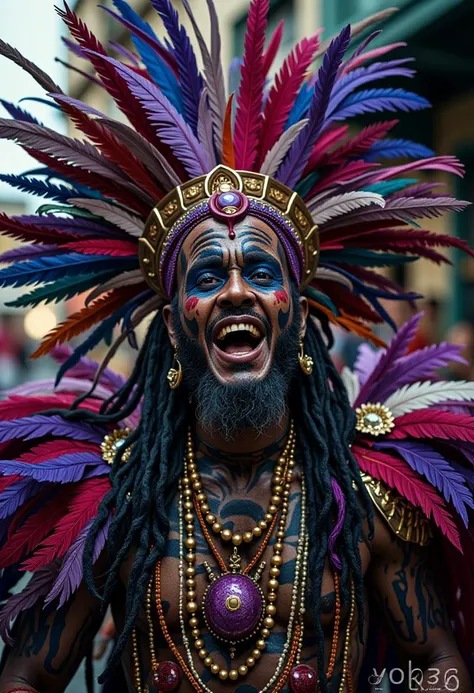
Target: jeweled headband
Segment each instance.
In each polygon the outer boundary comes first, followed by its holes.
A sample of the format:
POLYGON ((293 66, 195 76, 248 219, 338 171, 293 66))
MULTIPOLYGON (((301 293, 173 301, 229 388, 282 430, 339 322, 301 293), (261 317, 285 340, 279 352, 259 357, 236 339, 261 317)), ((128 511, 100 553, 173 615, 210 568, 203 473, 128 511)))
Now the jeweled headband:
POLYGON ((164 298, 171 297, 176 274, 177 259, 184 240, 192 229, 203 220, 213 218, 228 225, 230 237, 234 234, 234 225, 249 214, 266 222, 277 235, 285 250, 292 275, 299 287, 303 288, 314 276, 318 265, 319 247, 317 228, 301 197, 284 185, 269 177, 258 173, 236 171, 224 166, 218 166, 206 176, 200 176, 184 183, 167 195, 153 210, 148 219, 139 246, 140 263, 148 284, 164 298))

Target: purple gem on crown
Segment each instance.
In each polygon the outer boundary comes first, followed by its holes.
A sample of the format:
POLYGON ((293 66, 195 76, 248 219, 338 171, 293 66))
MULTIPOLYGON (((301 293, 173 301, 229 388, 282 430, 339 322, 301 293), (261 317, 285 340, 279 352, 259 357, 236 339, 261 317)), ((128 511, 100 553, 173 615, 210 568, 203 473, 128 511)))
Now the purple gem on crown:
POLYGON ((243 201, 241 197, 235 192, 223 192, 218 196, 217 201, 218 206, 222 209, 224 209, 227 207, 233 207, 239 209, 242 207, 243 201))

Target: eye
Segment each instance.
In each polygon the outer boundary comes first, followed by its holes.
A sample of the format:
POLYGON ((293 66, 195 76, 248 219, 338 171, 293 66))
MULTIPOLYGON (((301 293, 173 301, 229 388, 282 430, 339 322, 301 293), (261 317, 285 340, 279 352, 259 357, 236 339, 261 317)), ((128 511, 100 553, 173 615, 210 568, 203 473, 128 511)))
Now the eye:
POLYGON ((198 280, 197 285, 198 286, 202 288, 208 288, 216 285, 219 281, 219 279, 211 275, 204 275, 198 280))
POLYGON ((255 271, 251 276, 252 281, 255 281, 259 283, 267 283, 273 281, 274 278, 272 274, 268 271, 263 269, 258 269, 260 270, 255 271))

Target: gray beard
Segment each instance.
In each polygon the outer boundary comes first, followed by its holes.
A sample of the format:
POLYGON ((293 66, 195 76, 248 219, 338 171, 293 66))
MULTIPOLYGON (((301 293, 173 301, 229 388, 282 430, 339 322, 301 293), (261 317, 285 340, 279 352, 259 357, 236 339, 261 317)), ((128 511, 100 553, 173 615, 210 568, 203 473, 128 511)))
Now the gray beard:
POLYGON ((288 411, 288 398, 291 384, 295 376, 298 365, 299 329, 300 317, 298 312, 292 322, 279 337, 276 346, 273 364, 267 376, 261 380, 246 379, 243 383, 222 384, 209 369, 206 357, 199 344, 188 336, 184 330, 178 316, 174 325, 177 342, 179 358, 183 368, 184 378, 196 415, 197 422, 206 430, 217 431, 227 440, 234 440, 242 430, 250 428, 260 434, 270 428, 280 424, 288 411))

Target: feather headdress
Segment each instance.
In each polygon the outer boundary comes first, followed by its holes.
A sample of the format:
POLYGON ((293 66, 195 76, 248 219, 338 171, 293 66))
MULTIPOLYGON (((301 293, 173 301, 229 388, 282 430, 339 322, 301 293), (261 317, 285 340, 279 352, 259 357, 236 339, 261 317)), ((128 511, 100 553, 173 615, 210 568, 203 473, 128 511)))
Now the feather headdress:
MULTIPOLYGON (((202 59, 202 75, 191 39, 169 0, 152 0, 169 38, 164 44, 124 0, 114 0, 115 11, 103 8, 130 32, 136 52, 116 49, 114 58, 66 3, 58 11, 72 35, 67 47, 93 68, 85 72, 113 98, 129 123, 114 120, 83 102, 67 97, 42 70, 9 45, 0 42, 0 53, 28 72, 45 90, 53 106, 59 107, 86 137, 85 141, 54 133, 21 108, 2 100, 11 119, 0 119, 0 138, 14 140, 39 162, 39 168, 19 176, 1 175, 6 183, 51 201, 34 215, 0 218, 0 231, 30 245, 0 258, 9 265, 0 271, 0 286, 33 287, 12 304, 20 306, 59 301, 89 291, 86 306, 47 337, 34 356, 42 355, 55 346, 94 328, 61 370, 62 375, 102 339, 108 340, 117 326, 130 337, 138 310, 142 319, 158 305, 139 270, 139 239, 150 211, 174 188, 222 164, 270 176, 299 193, 319 230, 319 265, 305 289, 313 314, 325 322, 340 325, 378 343, 369 324, 389 320, 380 299, 412 299, 395 284, 382 279, 376 269, 424 257, 440 263, 448 261, 437 248, 458 247, 471 252, 460 239, 432 234, 420 227, 420 220, 463 208, 466 204, 434 191, 434 186, 414 185, 413 171, 436 170, 462 176, 463 166, 452 156, 437 157, 427 148, 406 140, 385 137, 397 121, 378 122, 352 138, 345 123, 361 114, 416 110, 428 107, 428 101, 407 90, 381 86, 381 81, 394 77, 409 78, 415 73, 408 58, 381 59, 400 44, 374 50, 369 46, 377 31, 351 54, 350 43, 361 27, 348 27, 320 49, 319 32, 299 43, 284 62, 273 83, 267 79, 284 30, 281 24, 264 50, 269 0, 251 0, 235 112, 224 86, 219 26, 213 0, 208 0, 212 34, 208 48, 188 1, 184 2, 202 59), (323 56, 322 65, 314 74, 309 67, 315 58, 323 56), (396 167, 386 161, 403 157, 412 161, 396 167)), ((376 15, 361 25, 366 28, 381 18, 376 15)))

